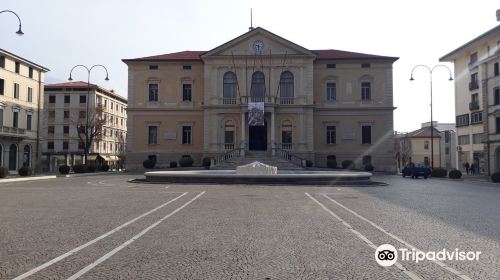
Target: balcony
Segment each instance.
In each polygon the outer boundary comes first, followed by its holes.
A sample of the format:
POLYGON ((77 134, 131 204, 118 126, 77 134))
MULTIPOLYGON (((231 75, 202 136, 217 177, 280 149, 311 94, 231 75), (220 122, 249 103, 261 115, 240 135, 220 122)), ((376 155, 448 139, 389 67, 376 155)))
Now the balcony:
POLYGON ((478 81, 471 81, 469 84, 469 90, 475 90, 479 88, 479 84, 478 81))
POLYGON ((249 96, 242 96, 238 98, 229 98, 225 97, 223 98, 219 98, 219 104, 226 105, 244 105, 253 102, 262 102, 266 104, 289 105, 307 105, 307 96, 291 97, 285 97, 265 96, 261 97, 249 96))
POLYGON ((281 143, 281 149, 284 150, 292 150, 292 143, 281 143))
POLYGON ((479 63, 478 61, 473 61, 469 63, 468 66, 468 67, 470 71, 478 67, 479 63))
POLYGON ((31 138, 35 137, 34 133, 32 131, 28 131, 25 129, 10 127, 4 126, 0 126, 0 137, 19 138, 31 138))
POLYGON ((470 102, 469 105, 469 110, 473 111, 474 110, 479 110, 479 102, 470 102))

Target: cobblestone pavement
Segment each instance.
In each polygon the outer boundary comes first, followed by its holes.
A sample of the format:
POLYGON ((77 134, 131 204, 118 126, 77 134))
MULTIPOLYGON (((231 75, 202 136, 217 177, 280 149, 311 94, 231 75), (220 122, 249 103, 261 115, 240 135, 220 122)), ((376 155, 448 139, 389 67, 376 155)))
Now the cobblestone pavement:
POLYGON ((386 182, 388 186, 357 187, 333 186, 329 187, 212 185, 177 185, 128 183, 129 175, 62 178, 37 182, 8 183, 0 185, 0 279, 148 279, 500 279, 500 189, 488 183, 464 181, 404 179, 394 176, 376 176, 375 180, 386 182), (411 245, 425 252, 442 250, 481 251, 479 261, 422 261, 418 263, 399 259, 398 266, 382 267, 375 260, 375 247, 386 243, 402 249, 411 245))

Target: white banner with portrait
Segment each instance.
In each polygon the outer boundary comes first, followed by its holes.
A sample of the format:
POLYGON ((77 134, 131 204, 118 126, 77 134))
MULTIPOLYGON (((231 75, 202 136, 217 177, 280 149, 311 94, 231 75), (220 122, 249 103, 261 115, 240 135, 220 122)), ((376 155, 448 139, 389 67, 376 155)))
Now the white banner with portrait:
POLYGON ((264 126, 264 102, 249 102, 248 105, 248 125, 251 126, 264 126))

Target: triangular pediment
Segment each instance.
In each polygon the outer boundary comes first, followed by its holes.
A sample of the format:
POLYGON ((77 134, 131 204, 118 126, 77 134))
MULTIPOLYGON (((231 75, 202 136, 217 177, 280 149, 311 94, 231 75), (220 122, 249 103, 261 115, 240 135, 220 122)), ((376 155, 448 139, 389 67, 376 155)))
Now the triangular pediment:
POLYGON ((271 52, 273 54, 301 55, 314 57, 317 55, 305 48, 266 30, 260 27, 257 27, 242 35, 219 46, 205 53, 200 57, 205 58, 213 56, 252 55, 258 54, 267 55, 271 52))

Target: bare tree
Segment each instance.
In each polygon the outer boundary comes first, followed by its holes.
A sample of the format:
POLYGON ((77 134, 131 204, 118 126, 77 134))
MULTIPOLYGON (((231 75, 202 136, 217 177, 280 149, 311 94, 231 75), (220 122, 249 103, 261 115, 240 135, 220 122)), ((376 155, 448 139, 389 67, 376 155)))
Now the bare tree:
POLYGON ((72 121, 77 130, 80 143, 83 143, 84 152, 85 156, 85 163, 87 163, 87 157, 94 141, 98 141, 102 138, 103 128, 106 123, 106 117, 104 113, 103 105, 99 104, 93 108, 89 108, 85 111, 79 111, 77 116, 73 116, 72 121))
POLYGON ((396 160, 404 166, 410 163, 412 155, 412 147, 411 142, 408 136, 404 134, 400 134, 395 137, 394 149, 396 153, 396 160))

